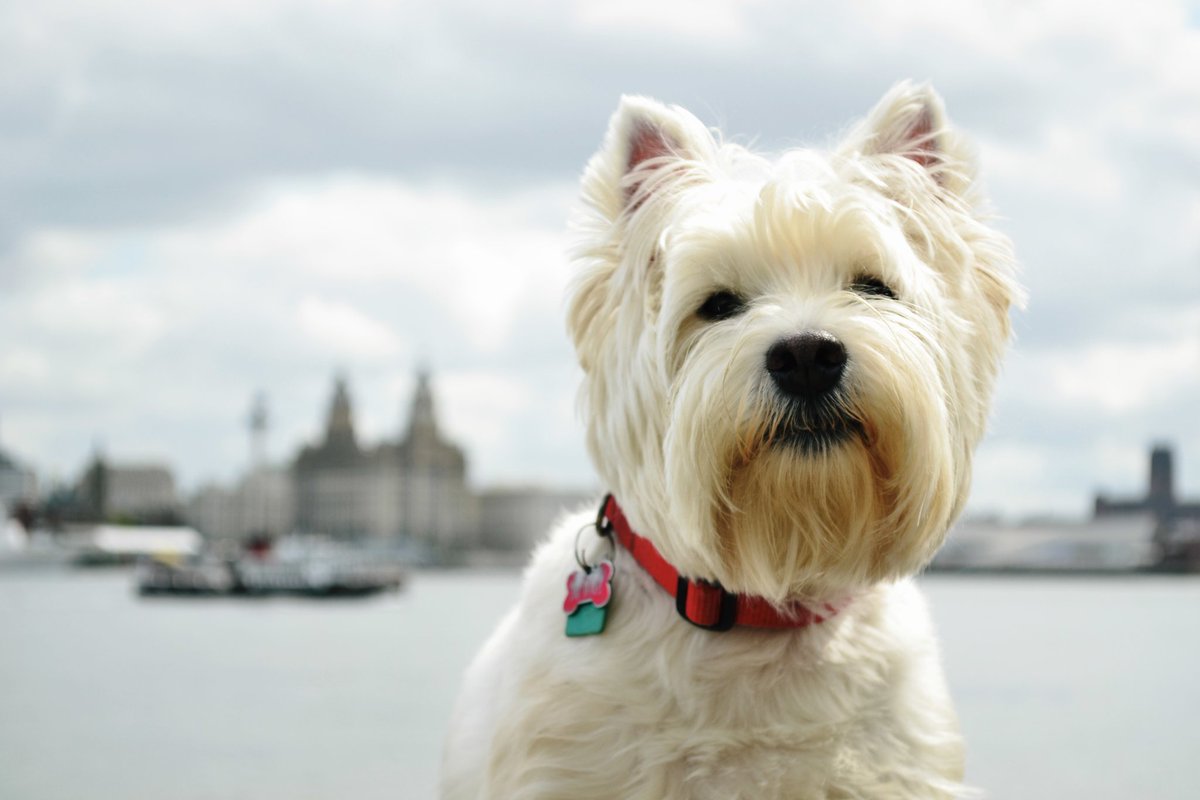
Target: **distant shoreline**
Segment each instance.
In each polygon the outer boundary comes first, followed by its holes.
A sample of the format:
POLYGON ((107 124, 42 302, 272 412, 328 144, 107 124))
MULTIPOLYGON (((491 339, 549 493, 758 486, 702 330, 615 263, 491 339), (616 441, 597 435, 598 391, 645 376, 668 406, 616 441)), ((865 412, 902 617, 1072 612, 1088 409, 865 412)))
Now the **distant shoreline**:
POLYGON ((970 576, 993 577, 1045 577, 1050 578, 1073 577, 1086 578, 1109 577, 1171 577, 1188 578, 1200 577, 1200 573, 1177 569, 1159 568, 1152 567, 1135 569, 1117 568, 1027 567, 980 566, 948 567, 939 566, 928 568, 922 572, 920 576, 970 576))

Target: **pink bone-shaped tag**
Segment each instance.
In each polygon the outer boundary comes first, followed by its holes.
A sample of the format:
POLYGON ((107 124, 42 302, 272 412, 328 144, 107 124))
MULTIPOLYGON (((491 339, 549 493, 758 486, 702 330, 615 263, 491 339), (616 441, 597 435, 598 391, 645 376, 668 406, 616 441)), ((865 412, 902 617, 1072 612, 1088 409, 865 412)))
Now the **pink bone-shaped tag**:
POLYGON ((614 565, 605 559, 589 571, 577 570, 569 575, 566 583, 568 592, 563 604, 564 613, 571 614, 583 603, 590 602, 598 608, 603 607, 608 603, 612 595, 610 582, 614 573, 614 565))

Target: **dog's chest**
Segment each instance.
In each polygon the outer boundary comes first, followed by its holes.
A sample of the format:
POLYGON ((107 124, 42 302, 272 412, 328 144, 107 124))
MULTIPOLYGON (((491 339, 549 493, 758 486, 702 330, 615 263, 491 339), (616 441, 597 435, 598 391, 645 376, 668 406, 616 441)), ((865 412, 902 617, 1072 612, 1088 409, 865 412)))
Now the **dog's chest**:
POLYGON ((512 787, 539 785, 540 797, 589 797, 727 799, 732 798, 834 798, 843 774, 860 773, 868 759, 870 729, 880 730, 880 720, 871 726, 866 719, 819 719, 797 712, 778 697, 761 696, 736 708, 725 708, 711 696, 685 698, 665 692, 629 692, 621 703, 590 696, 561 697, 541 705, 526 721, 539 729, 535 736, 524 736, 516 729, 498 731, 497 742, 511 742, 511 748, 501 745, 504 760, 492 762, 503 773, 509 764, 521 766, 512 787), (704 708, 683 709, 687 702, 704 708))
POLYGON ((828 798, 841 773, 869 759, 871 733, 885 730, 890 723, 872 710, 872 682, 834 665, 813 666, 813 643, 760 637, 761 641, 696 639, 695 633, 672 619, 664 632, 623 636, 620 627, 586 645, 565 641, 536 661, 518 694, 523 700, 501 724, 491 765, 497 784, 526 789, 537 784, 546 796, 596 797, 697 798, 828 798))

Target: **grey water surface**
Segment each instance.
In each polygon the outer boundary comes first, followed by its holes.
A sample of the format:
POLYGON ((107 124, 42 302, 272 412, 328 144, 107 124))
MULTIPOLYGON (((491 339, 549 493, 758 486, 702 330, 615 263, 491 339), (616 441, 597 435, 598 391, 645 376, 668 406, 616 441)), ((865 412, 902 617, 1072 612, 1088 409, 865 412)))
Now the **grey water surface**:
MULTIPOLYGON (((0 800, 116 799, 433 798, 441 740, 461 671, 519 590, 516 572, 420 572, 402 593, 341 601, 138 598, 129 571, 0 572, 0 800)), ((923 579, 943 640, 946 666, 969 746, 968 779, 996 800, 1182 800, 1200 797, 1200 578, 977 578, 932 576, 923 579)))

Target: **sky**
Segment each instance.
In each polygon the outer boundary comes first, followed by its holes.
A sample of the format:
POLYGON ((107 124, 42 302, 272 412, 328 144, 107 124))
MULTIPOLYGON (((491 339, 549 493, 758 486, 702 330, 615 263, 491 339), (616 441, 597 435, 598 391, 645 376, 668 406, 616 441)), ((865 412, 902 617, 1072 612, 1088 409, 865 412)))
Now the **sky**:
POLYGON ((977 454, 971 513, 1085 515, 1096 489, 1132 496, 1144 488, 1150 443, 1168 441, 1176 450, 1177 489, 1200 495, 1200 2, 962 2, 926 0, 825 3, 711 0, 308 1, 303 0, 0 1, 0 447, 37 470, 43 483, 74 480, 97 448, 115 462, 168 461, 184 491, 237 478, 251 457, 246 424, 254 394, 264 391, 271 412, 268 453, 282 464, 319 435, 337 373, 348 379, 361 440, 368 444, 400 436, 418 367, 431 369, 441 424, 468 453, 472 484, 595 486, 573 397, 579 374, 564 331, 563 290, 570 276, 566 219, 578 193, 578 179, 622 93, 646 94, 685 107, 735 140, 766 150, 830 145, 898 79, 928 80, 944 96, 949 115, 976 143, 1000 227, 1014 239, 1030 301, 1013 319, 1018 338, 1000 379, 990 433, 977 454))

